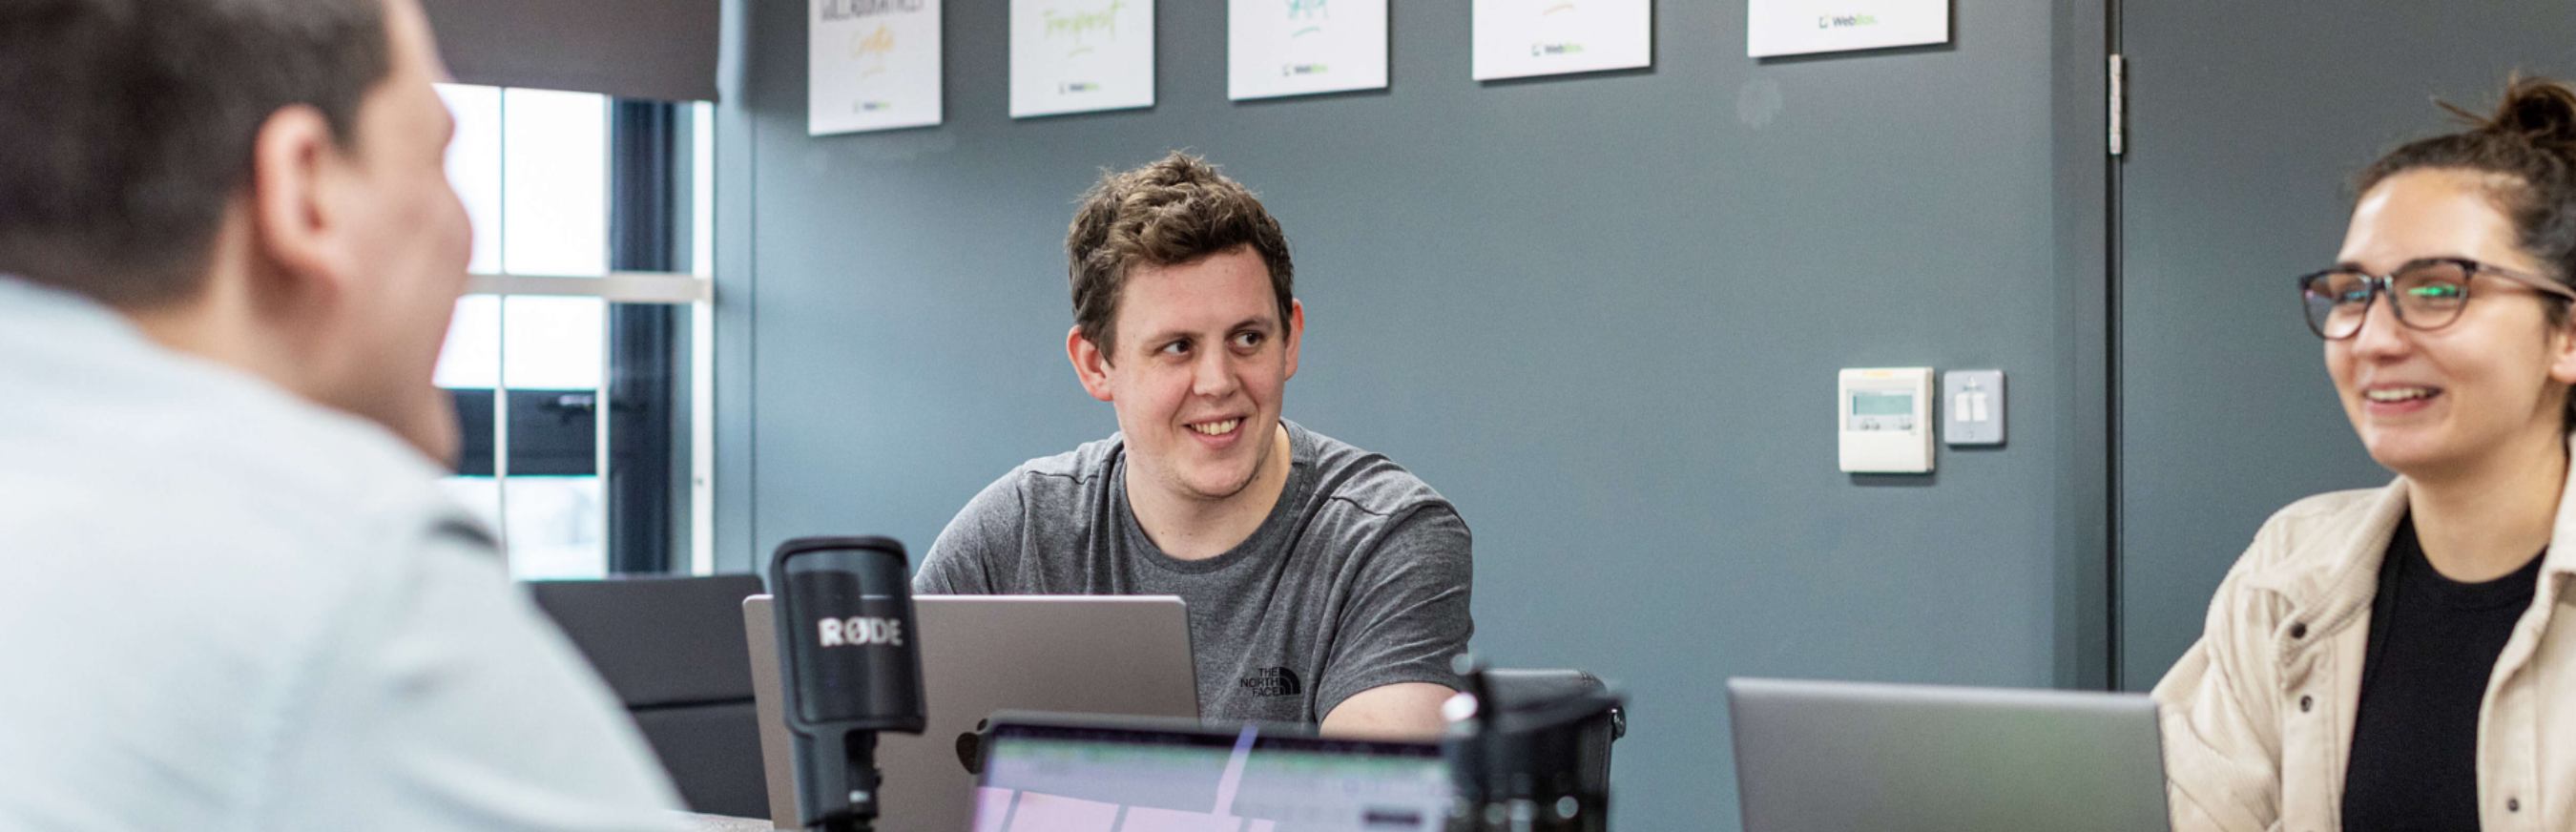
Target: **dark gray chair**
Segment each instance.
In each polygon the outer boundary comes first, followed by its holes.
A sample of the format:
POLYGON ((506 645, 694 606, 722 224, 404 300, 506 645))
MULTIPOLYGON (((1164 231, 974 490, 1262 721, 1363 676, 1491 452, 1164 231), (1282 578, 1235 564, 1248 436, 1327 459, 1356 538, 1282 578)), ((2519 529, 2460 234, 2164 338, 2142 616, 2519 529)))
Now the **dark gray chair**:
POLYGON ((750 574, 704 577, 635 576, 600 580, 527 582, 535 601, 561 628, 626 707, 691 810, 740 817, 768 817, 769 811, 741 608, 744 597, 765 591, 761 580, 750 574))
MULTIPOLYGON (((1486 672, 1487 684, 1497 706, 1506 712, 1531 709, 1580 695, 1605 691, 1608 687, 1601 679, 1585 671, 1568 669, 1493 669, 1486 672)), ((1580 780, 1585 791, 1607 793, 1609 784, 1612 744, 1627 732, 1625 708, 1614 708, 1585 724, 1582 731, 1580 780)))

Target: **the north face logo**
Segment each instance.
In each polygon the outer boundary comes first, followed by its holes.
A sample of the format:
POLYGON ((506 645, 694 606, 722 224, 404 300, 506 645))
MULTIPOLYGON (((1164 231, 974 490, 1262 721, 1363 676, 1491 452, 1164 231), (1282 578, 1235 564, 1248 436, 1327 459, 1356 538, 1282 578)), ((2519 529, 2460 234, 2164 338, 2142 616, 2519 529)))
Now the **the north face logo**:
POLYGON ((1256 697, 1296 696, 1302 693, 1303 687, 1298 677, 1291 669, 1284 667, 1259 668, 1240 680, 1241 686, 1256 697))

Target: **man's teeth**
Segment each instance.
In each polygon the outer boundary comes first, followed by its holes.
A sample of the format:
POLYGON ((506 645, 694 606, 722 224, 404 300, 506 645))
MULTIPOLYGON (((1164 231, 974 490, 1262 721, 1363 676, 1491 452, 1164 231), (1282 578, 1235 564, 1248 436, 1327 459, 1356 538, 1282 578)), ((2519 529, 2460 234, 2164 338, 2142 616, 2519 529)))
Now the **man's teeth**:
POLYGON ((2395 402, 2426 398, 2434 394, 2430 388, 2411 387, 2409 388, 2386 388, 2366 391, 2365 396, 2373 402, 2395 402))
POLYGON ((1190 428, 1200 433, 1213 436, 1232 433, 1242 420, 1238 418, 1217 422, 1189 425, 1190 428))

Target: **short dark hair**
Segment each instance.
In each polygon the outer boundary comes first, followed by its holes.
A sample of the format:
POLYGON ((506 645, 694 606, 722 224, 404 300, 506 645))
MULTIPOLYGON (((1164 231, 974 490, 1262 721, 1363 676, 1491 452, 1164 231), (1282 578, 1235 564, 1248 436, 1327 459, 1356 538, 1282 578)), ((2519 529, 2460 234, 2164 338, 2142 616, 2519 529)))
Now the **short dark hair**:
POLYGON ((0 271, 132 308, 181 300, 196 294, 227 202, 249 182, 255 137, 268 118, 281 108, 305 104, 320 110, 340 142, 353 148, 357 114, 365 93, 391 72, 384 0, 7 0, 0 11, 0 180, 0 271))
MULTIPOLYGON (((2357 194, 2364 194, 2393 175, 2416 169, 2455 169, 2490 174, 2500 181, 2487 196, 2513 225, 2520 248, 2547 266, 2548 278, 2564 284, 2576 283, 2576 91, 2553 79, 2515 75, 2508 79, 2502 102, 2490 116, 2481 116, 2445 102, 2438 105, 2469 123, 2469 130, 2409 142, 2377 160, 2356 178, 2357 194)), ((2552 327, 2564 327, 2569 321, 2569 301, 2547 296, 2547 320, 2552 327)), ((2562 415, 2562 429, 2576 428, 2576 395, 2570 395, 2562 415)))
POLYGON ((1104 174, 1081 201, 1066 240, 1074 316, 1083 336, 1106 352, 1114 351, 1115 323, 1126 278, 1139 265, 1180 266, 1247 245, 1265 262, 1283 326, 1287 322, 1293 301, 1293 269, 1288 247, 1279 225, 1252 192, 1201 158, 1177 151, 1160 160, 1130 171, 1104 174))

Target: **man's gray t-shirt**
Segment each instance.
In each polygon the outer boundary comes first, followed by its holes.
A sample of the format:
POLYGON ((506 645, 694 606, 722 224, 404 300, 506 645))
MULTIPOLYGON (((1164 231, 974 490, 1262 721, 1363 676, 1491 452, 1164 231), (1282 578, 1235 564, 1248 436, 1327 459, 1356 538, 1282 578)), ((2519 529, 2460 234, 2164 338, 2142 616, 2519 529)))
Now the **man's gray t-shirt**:
POLYGON ((1470 533, 1452 505, 1421 480, 1389 460, 1282 420, 1290 438, 1292 470, 1280 498, 1263 524, 1245 541, 1213 558, 1187 562, 1162 553, 1140 529, 1126 497, 1124 439, 1118 435, 1022 465, 979 493, 938 537, 912 583, 918 594, 1178 595, 1190 609, 1201 714, 1207 718, 1316 723, 1349 696, 1382 685, 1413 681, 1458 687, 1449 662, 1470 640, 1470 533))

